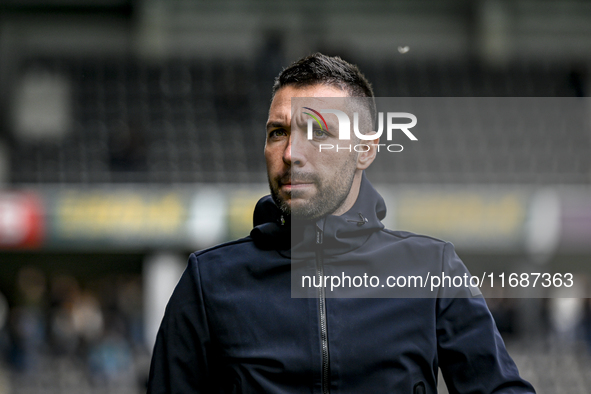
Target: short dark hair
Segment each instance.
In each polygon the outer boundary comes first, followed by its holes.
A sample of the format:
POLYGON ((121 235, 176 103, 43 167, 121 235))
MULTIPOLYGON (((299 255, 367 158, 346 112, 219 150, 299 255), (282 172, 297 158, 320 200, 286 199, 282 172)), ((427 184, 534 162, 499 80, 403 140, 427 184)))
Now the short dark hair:
POLYGON ((317 52, 299 60, 282 70, 275 80, 273 87, 273 96, 282 87, 287 86, 302 87, 319 84, 337 87, 347 92, 350 97, 374 97, 373 90, 369 82, 356 65, 350 64, 337 56, 331 57, 317 52))
POLYGON ((369 113, 369 118, 372 129, 375 124, 376 112, 376 108, 373 90, 370 83, 357 66, 347 62, 338 56, 327 56, 318 52, 300 59, 281 71, 274 81, 272 95, 272 99, 278 90, 286 86, 292 86, 298 88, 316 85, 323 85, 336 87, 347 93, 349 97, 356 97, 367 98, 370 100, 363 100, 369 113))

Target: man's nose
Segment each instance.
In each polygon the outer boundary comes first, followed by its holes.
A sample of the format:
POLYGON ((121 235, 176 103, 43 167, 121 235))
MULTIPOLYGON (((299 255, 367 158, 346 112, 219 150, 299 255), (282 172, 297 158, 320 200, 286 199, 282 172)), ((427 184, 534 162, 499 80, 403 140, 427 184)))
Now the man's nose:
POLYGON ((300 133, 294 133, 292 132, 290 136, 288 144, 285 150, 283 159, 286 164, 297 166, 303 166, 305 163, 305 155, 304 157, 305 143, 308 141, 302 140, 301 136, 297 135, 300 133))
POLYGON ((286 164, 291 165, 291 137, 290 137, 286 146, 284 150, 283 156, 283 160, 286 164))

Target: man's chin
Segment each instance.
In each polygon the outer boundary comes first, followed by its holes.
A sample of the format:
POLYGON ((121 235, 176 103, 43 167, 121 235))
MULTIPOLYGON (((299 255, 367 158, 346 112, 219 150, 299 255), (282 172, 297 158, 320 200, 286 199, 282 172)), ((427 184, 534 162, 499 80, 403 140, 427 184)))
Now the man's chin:
POLYGON ((306 190, 298 190, 300 191, 293 190, 289 193, 287 193, 280 189, 280 190, 274 198, 275 202, 284 214, 291 215, 292 218, 303 219, 303 220, 310 219, 316 214, 315 210, 311 208, 314 193, 310 193, 306 190))
POLYGON ((315 188, 312 186, 308 186, 304 187, 295 187, 287 189, 281 188, 278 194, 279 199, 286 205, 290 206, 293 210, 294 206, 295 208, 307 206, 314 199, 316 192, 315 188))
POLYGON ((292 199, 290 206, 291 214, 292 218, 297 219, 306 220, 315 219, 318 215, 318 210, 314 208, 308 199, 304 200, 305 199, 292 199))
POLYGON ((297 204, 304 205, 308 204, 315 196, 317 192, 316 188, 314 184, 304 184, 300 185, 293 185, 290 190, 289 194, 293 204, 297 204))

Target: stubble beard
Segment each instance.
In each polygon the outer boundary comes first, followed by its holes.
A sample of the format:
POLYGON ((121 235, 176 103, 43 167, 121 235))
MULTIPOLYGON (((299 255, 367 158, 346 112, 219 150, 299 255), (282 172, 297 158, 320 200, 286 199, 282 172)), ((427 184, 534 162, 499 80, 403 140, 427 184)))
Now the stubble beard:
POLYGON ((297 172, 292 174, 293 178, 299 182, 312 183, 316 186, 316 192, 309 200, 295 206, 291 207, 287 200, 297 199, 305 192, 296 190, 288 193, 287 199, 283 199, 280 195, 279 188, 283 181, 289 178, 289 173, 285 175, 277 177, 273 183, 269 178, 269 183, 272 197, 275 203, 285 215, 291 215, 292 219, 307 220, 314 220, 333 213, 342 206, 350 192, 354 179, 356 168, 352 161, 329 179, 322 181, 316 174, 297 172))

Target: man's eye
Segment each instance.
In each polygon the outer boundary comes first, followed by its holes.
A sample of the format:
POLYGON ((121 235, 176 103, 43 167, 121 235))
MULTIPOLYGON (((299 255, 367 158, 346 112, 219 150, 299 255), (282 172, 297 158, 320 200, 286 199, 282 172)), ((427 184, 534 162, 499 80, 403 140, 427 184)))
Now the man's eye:
POLYGON ((283 129, 276 129, 269 132, 269 137, 271 138, 275 137, 286 136, 287 134, 287 132, 283 129))
POLYGON ((313 132, 314 138, 326 138, 328 135, 324 130, 320 129, 314 129, 313 132))

